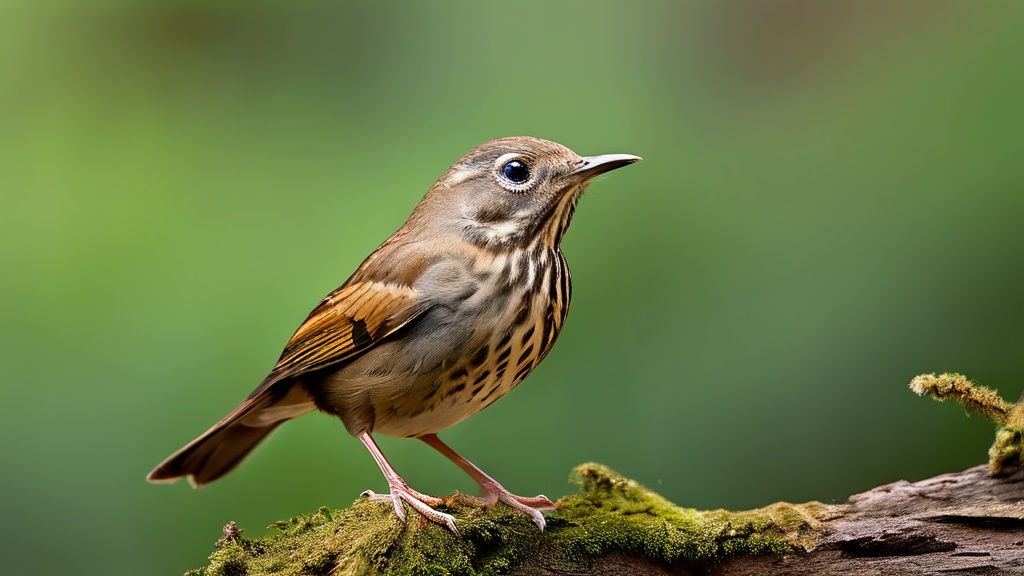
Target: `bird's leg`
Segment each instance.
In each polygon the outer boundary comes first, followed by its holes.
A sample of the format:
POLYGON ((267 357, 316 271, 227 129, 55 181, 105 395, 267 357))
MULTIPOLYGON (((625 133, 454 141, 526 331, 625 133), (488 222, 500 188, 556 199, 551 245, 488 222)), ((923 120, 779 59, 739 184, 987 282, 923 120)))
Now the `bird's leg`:
MULTIPOLYGON (((402 505, 402 501, 406 502, 415 510, 431 521, 445 526, 457 535, 459 534, 453 516, 435 510, 430 506, 436 506, 444 503, 441 499, 420 493, 414 490, 403 480, 386 459, 369 433, 362 433, 357 437, 369 451, 378 465, 388 482, 390 495, 382 497, 392 501, 396 514, 400 520, 405 520, 405 511, 402 505)), ((369 491, 362 493, 376 500, 378 495, 369 491)))
POLYGON ((477 467, 457 453, 444 443, 434 434, 430 434, 418 437, 423 441, 438 451, 468 474, 480 485, 483 495, 482 502, 488 505, 492 505, 499 500, 510 506, 527 514, 543 532, 545 526, 545 519, 539 510, 554 510, 554 502, 542 495, 533 498, 514 495, 477 467))

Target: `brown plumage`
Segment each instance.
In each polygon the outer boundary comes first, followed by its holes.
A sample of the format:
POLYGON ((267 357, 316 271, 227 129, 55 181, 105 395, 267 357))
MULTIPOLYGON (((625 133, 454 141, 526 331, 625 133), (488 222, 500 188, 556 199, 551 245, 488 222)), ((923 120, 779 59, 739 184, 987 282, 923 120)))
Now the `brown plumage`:
POLYGON ((411 490, 378 450, 370 433, 419 438, 448 457, 481 485, 485 505, 500 500, 528 514, 542 530, 545 518, 538 510, 552 507, 549 499, 517 497, 442 443, 436 435, 489 405, 520 383, 551 349, 567 315, 572 281, 559 245, 585 186, 594 176, 640 159, 630 155, 579 156, 559 144, 527 136, 492 140, 470 151, 445 172, 423 198, 405 224, 365 260, 353 275, 316 307, 291 338, 274 369, 242 403, 209 430, 163 462, 147 477, 154 482, 186 476, 196 486, 215 480, 232 470, 262 439, 281 423, 317 409, 338 416, 351 434, 368 448, 386 477, 396 513, 404 518, 403 501, 431 520, 456 530, 453 517, 433 509, 441 500, 411 490))

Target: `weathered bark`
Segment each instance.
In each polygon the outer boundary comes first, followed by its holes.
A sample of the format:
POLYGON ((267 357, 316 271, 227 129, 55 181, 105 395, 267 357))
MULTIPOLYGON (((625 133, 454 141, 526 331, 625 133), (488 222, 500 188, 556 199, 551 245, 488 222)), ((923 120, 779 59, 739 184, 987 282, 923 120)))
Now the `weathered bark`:
POLYGON ((823 540, 819 555, 824 564, 830 562, 833 570, 845 565, 860 567, 860 573, 929 573, 1002 574, 1021 573, 1024 568, 1024 470, 1018 469, 1007 477, 995 478, 988 475, 986 466, 979 466, 957 474, 947 474, 916 483, 901 482, 881 487, 850 498, 850 514, 828 527, 829 533, 823 540))

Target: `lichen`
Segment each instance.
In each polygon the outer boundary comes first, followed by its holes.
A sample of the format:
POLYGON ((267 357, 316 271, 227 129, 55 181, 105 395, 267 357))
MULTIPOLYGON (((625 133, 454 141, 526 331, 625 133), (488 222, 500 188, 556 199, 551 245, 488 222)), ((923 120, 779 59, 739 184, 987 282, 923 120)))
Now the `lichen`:
POLYGON ((813 547, 818 524, 835 508, 816 503, 804 505, 779 504, 747 512, 705 511, 677 507, 659 495, 601 465, 588 463, 575 469, 573 477, 582 492, 557 501, 556 512, 548 516, 548 529, 542 534, 526 516, 501 504, 486 510, 457 495, 447 498, 443 508, 457 517, 461 537, 410 512, 408 523, 399 521, 388 503, 361 499, 345 510, 320 509, 316 514, 299 516, 272 526, 273 534, 252 540, 238 535, 219 540, 207 566, 190 572, 191 576, 371 574, 484 575, 509 574, 523 560, 535 559, 549 566, 578 569, 604 555, 614 553, 639 556, 664 564, 704 565, 737 555, 784 554, 813 547))

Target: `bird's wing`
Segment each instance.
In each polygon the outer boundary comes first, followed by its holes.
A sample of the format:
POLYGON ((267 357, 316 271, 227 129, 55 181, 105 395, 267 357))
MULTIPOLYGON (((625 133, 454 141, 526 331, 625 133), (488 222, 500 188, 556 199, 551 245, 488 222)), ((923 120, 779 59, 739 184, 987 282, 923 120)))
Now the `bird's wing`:
POLYGON ((343 361, 359 354, 372 346, 378 341, 409 323, 429 309, 429 305, 414 288, 405 285, 374 281, 365 281, 344 285, 325 298, 311 313, 290 339, 273 371, 249 397, 256 396, 273 384, 283 379, 322 368, 343 361))

